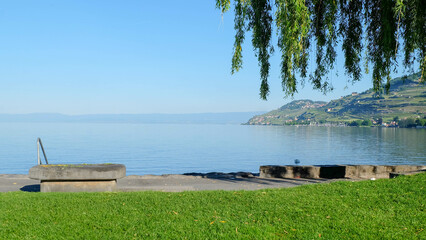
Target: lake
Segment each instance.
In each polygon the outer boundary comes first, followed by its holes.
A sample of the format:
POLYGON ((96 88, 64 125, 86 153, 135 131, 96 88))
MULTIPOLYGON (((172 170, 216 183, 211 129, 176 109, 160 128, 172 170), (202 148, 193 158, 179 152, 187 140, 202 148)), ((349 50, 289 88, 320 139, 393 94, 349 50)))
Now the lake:
POLYGON ((259 165, 281 165, 294 164, 294 159, 299 159, 301 165, 331 164, 413 164, 426 165, 426 129, 364 128, 339 127, 253 126, 230 124, 140 124, 118 123, 4 123, 0 124, 0 173, 11 174, 27 174, 29 169, 37 163, 36 138, 40 137, 43 142, 49 163, 53 164, 74 163, 121 163, 127 166, 127 175, 138 174, 177 174, 193 172, 229 172, 242 171, 259 172, 259 165))

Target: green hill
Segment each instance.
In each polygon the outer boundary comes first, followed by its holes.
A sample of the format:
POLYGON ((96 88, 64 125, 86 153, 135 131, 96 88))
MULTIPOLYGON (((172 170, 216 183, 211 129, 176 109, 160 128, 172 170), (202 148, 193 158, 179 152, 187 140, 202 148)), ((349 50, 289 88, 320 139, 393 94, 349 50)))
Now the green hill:
POLYGON ((360 123, 365 120, 364 125, 371 125, 368 121, 374 124, 390 123, 394 120, 412 119, 421 123, 425 117, 426 113, 426 85, 419 82, 420 74, 418 73, 413 75, 392 79, 389 94, 377 94, 371 89, 361 93, 356 93, 328 102, 317 102, 310 100, 297 100, 289 103, 276 110, 260 115, 255 116, 246 123, 252 125, 283 125, 330 124, 343 124, 347 125, 356 122, 360 123))

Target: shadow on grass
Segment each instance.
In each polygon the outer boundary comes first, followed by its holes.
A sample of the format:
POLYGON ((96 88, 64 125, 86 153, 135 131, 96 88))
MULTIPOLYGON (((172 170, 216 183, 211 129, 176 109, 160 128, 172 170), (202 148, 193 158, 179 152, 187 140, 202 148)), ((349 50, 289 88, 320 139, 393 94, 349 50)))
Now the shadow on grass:
POLYGON ((40 184, 34 184, 32 185, 28 185, 24 186, 21 188, 20 189, 21 191, 28 192, 40 192, 40 184))

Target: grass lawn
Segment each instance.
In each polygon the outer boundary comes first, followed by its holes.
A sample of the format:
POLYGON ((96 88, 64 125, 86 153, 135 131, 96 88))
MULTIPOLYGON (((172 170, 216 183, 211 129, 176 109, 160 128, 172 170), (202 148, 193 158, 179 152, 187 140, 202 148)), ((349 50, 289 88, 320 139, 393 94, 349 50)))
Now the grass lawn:
POLYGON ((355 182, 345 181, 323 184, 306 185, 294 188, 253 191, 207 191, 172 193, 153 192, 109 193, 34 193, 18 192, 0 193, 0 239, 144 239, 148 238, 161 239, 349 239, 426 239, 426 214, 425 210, 426 198, 426 173, 413 176, 405 176, 394 179, 355 182))

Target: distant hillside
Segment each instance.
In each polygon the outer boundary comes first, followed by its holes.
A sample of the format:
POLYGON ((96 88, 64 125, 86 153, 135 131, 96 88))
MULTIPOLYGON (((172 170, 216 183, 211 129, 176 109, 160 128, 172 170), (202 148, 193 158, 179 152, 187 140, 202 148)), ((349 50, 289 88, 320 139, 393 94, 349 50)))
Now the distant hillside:
POLYGON ((270 125, 268 124, 277 125, 282 125, 291 120, 297 119, 304 115, 308 111, 311 109, 317 109, 323 107, 328 103, 322 101, 302 100, 298 100, 287 104, 276 110, 260 115, 254 117, 249 120, 247 124, 252 125, 270 125))
POLYGON ((253 116, 246 124, 253 125, 290 125, 313 124, 323 124, 327 123, 340 124, 348 124, 357 120, 368 120, 372 122, 390 122, 395 118, 399 119, 412 118, 424 118, 426 114, 426 85, 419 82, 420 74, 418 73, 406 77, 402 77, 391 80, 391 86, 389 94, 377 94, 371 89, 361 93, 356 93, 328 102, 316 102, 309 100, 297 100, 289 103, 276 110, 261 115, 253 116))

